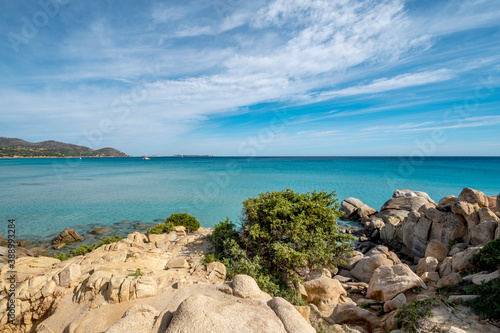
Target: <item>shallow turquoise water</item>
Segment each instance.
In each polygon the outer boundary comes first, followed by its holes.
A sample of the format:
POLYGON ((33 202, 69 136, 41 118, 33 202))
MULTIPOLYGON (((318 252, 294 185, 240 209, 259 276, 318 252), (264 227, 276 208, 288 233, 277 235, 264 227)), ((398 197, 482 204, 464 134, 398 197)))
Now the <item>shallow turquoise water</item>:
POLYGON ((7 218, 16 218, 17 237, 24 239, 40 239, 48 237, 68 227, 75 227, 84 233, 97 225, 111 225, 124 220, 152 223, 155 219, 164 218, 173 213, 186 212, 197 217, 203 226, 212 226, 227 217, 237 222, 242 207, 241 202, 262 192, 290 188, 300 192, 325 189, 329 191, 337 190, 339 200, 353 195, 378 210, 390 197, 395 189, 407 189, 425 191, 436 201, 448 194, 458 195, 463 187, 471 187, 482 191, 489 195, 498 195, 500 191, 500 158, 428 158, 424 161, 410 161, 398 158, 355 158, 349 157, 319 158, 228 158, 224 157, 204 158, 174 158, 168 157, 145 160, 138 158, 31 159, 0 160, 0 226, 0 234, 7 234, 7 218))

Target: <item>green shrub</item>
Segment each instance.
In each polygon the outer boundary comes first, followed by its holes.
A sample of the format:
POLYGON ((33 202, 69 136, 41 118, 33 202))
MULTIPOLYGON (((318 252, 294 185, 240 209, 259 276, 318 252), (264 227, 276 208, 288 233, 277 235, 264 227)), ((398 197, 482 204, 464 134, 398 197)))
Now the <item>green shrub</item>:
POLYGON ((486 270, 491 272, 500 269, 500 237, 494 240, 487 243, 480 251, 473 255, 472 260, 473 264, 480 270, 486 270))
POLYGON ((160 223, 151 228, 147 229, 147 233, 152 234, 160 234, 169 233, 173 231, 174 229, 174 225, 170 222, 166 222, 164 223, 160 223))
POLYGON ((179 213, 178 214, 174 214, 170 215, 167 219, 167 222, 171 222, 174 226, 183 226, 187 229, 191 231, 195 231, 199 229, 200 228, 200 224, 196 218, 192 216, 187 213, 179 213))
POLYGON ((278 192, 269 192, 261 194, 256 198, 251 198, 243 202, 243 211, 241 233, 229 219, 216 225, 210 239, 214 247, 214 256, 226 266, 228 279, 237 274, 246 274, 253 277, 261 289, 274 296, 281 296, 296 304, 301 302, 297 291, 289 288, 286 281, 297 282, 302 278, 300 273, 313 268, 332 268, 341 263, 342 256, 350 250, 353 237, 339 233, 336 221, 340 216, 339 207, 335 192, 317 191, 301 194, 288 189, 278 192))
POLYGON ((129 277, 134 277, 136 279, 141 276, 144 276, 144 272, 143 274, 139 268, 137 268, 135 272, 136 273, 131 273, 126 276, 129 277))
POLYGON ((398 328, 403 328, 403 332, 417 332, 418 322, 419 320, 428 318, 432 316, 432 312, 431 311, 432 307, 438 304, 438 300, 434 298, 429 298, 417 301, 404 306, 399 309, 396 315, 396 324, 398 328))
POLYGON ((69 259, 69 258, 68 254, 61 252, 59 252, 53 256, 55 258, 61 260, 59 261, 64 261, 69 259))
POLYGON ((63 261, 75 256, 84 255, 104 245, 105 245, 117 242, 121 240, 121 236, 115 236, 110 238, 102 239, 98 242, 91 245, 85 245, 87 244, 80 245, 80 248, 78 248, 71 250, 69 254, 63 253, 64 252, 59 252, 53 256, 53 257, 63 261))
POLYGON ((500 321, 500 278, 497 278, 479 286, 473 285, 467 289, 467 293, 471 295, 479 295, 479 297, 466 303, 473 309, 473 311, 477 314, 483 319, 490 319, 500 321))

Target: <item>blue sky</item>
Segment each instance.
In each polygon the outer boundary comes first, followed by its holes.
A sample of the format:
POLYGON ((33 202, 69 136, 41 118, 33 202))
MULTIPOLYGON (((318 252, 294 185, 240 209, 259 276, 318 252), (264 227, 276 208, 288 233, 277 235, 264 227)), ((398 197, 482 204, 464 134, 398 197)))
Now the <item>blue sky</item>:
POLYGON ((57 140, 98 148, 111 146, 133 155, 209 154, 238 156, 269 155, 388 155, 421 156, 454 155, 500 155, 500 7, 497 0, 455 1, 258 0, 110 1, 46 0, 25 2, 8 0, 2 2, 0 14, 0 136, 17 137, 30 141, 57 140))

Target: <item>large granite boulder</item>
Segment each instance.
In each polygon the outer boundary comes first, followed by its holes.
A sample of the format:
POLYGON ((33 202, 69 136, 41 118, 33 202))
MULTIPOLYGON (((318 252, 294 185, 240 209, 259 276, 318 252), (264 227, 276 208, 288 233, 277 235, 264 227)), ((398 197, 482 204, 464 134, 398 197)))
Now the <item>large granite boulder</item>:
POLYGON ((459 200, 453 195, 448 195, 439 200, 438 205, 439 206, 450 206, 457 202, 459 200))
POLYGON ((284 299, 280 297, 274 297, 270 302, 270 306, 282 322, 284 326, 287 333, 316 333, 315 329, 307 322, 297 310, 294 306, 284 299))
POLYGON ((287 333, 286 329, 281 321, 274 311, 266 305, 249 301, 245 302, 237 302, 231 299, 220 300, 201 294, 195 294, 182 302, 170 321, 166 333, 218 332, 236 333, 245 332, 266 332, 287 333))
POLYGON ((436 239, 432 239, 427 245, 427 247, 425 253, 425 257, 432 257, 436 258, 439 262, 442 262, 448 255, 448 251, 449 253, 448 247, 446 246, 438 240, 436 239))
POLYGON ((307 293, 307 301, 316 305, 321 310, 325 310, 332 306, 337 304, 338 300, 341 295, 347 296, 347 293, 338 280, 329 278, 323 276, 317 279, 305 282, 304 287, 307 293))
POLYGON ((462 217, 467 223, 468 228, 468 232, 474 229, 480 222, 480 217, 477 211, 477 207, 467 202, 463 201, 459 201, 451 206, 451 210, 458 218, 462 217))
POLYGON ((340 211, 343 212, 342 219, 351 220, 356 220, 360 217, 357 214, 357 210, 365 205, 361 200, 351 197, 344 199, 341 204, 340 211))
POLYGON ((397 250, 401 248, 403 236, 403 223, 404 219, 401 215, 396 217, 387 217, 385 220, 385 224, 380 230, 380 237, 383 242, 388 245, 397 250))
POLYGON ((427 193, 420 191, 413 191, 406 189, 404 190, 396 190, 393 194, 393 198, 404 197, 420 197, 424 198, 430 203, 435 203, 430 197, 427 193))
POLYGON ((479 251, 482 247, 478 246, 479 247, 470 247, 466 249, 466 250, 453 255, 452 258, 452 267, 453 271, 455 271, 459 273, 463 273, 470 270, 474 268, 474 267, 471 261, 473 255, 479 251))
POLYGON ((438 281, 436 286, 437 288, 441 288, 456 284, 461 282, 462 281, 462 277, 457 273, 452 273, 452 274, 444 276, 438 281))
POLYGON ((364 257, 362 252, 357 251, 353 251, 351 255, 344 255, 343 259, 344 263, 339 264, 339 268, 351 271, 359 261, 364 257))
POLYGON ((354 326, 358 326, 362 327, 365 331, 371 332, 375 330, 380 324, 380 319, 374 314, 367 310, 363 309, 359 307, 352 301, 347 302, 336 306, 334 311, 329 318, 331 322, 338 324, 348 324, 354 326))
POLYGON ((496 221, 496 222, 500 221, 500 218, 490 209, 486 207, 483 207, 478 210, 478 211, 480 223, 487 221, 496 221))
POLYGON ((434 272, 437 270, 439 263, 437 259, 433 257, 429 256, 421 259, 418 261, 418 265, 416 273, 419 276, 427 272, 434 272))
POLYGON ((126 332, 143 333, 147 333, 151 332, 155 319, 159 315, 159 311, 152 307, 148 305, 144 304, 137 304, 125 312, 122 318, 106 330, 105 333, 121 333, 126 332))
POLYGON ((375 254, 370 256, 366 256, 358 262, 354 268, 350 272, 351 275, 360 281, 367 283, 370 281, 375 270, 381 266, 389 265, 393 263, 386 258, 388 257, 384 254, 375 254))
POLYGON ((494 239, 495 235, 495 232, 499 225, 498 221, 486 221, 477 225, 472 231, 470 235, 470 241, 471 245, 475 246, 479 245, 483 245, 494 239))
POLYGON ((390 209, 411 211, 413 210, 417 211, 423 205, 424 205, 430 202, 427 198, 419 196, 406 196, 402 197, 396 197, 389 200, 382 206, 381 211, 390 209))
POLYGON ((399 294, 414 288, 419 287, 426 289, 428 288, 423 281, 407 266, 403 264, 397 264, 399 265, 386 266, 382 266, 376 269, 370 281, 367 293, 367 298, 377 299, 385 302, 390 300, 399 294))
POLYGON ((268 294, 260 290, 255 280, 251 277, 247 275, 241 274, 237 274, 239 275, 234 276, 233 280, 231 284, 233 291, 234 296, 242 298, 250 298, 260 300, 266 302, 273 298, 268 294))
POLYGON ((488 199, 486 195, 484 193, 467 187, 463 189, 459 196, 459 200, 468 202, 469 203, 474 205, 475 204, 479 205, 479 207, 488 207, 488 199))
POLYGON ((432 225, 430 229, 430 233, 427 240, 438 239, 442 244, 447 244, 459 238, 465 238, 467 234, 467 226, 465 222, 459 218, 455 214, 448 212, 443 212, 433 208, 426 211, 424 215, 428 220, 432 221, 432 225))
POLYGON ((69 228, 67 228, 61 232, 52 242, 52 244, 67 243, 69 243, 83 240, 83 237, 77 232, 73 229, 69 228))

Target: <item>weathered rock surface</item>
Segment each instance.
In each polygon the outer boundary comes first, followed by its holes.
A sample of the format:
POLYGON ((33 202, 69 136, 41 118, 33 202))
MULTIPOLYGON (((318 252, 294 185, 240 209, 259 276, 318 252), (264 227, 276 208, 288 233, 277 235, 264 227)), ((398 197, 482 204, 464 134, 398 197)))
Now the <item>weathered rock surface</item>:
POLYGON ((470 235, 470 243, 475 246, 479 245, 483 245, 494 239, 495 235, 495 232, 499 225, 498 221, 484 221, 486 222, 479 223, 472 231, 470 235))
POLYGON ((270 302, 270 306, 276 314, 283 324, 287 333, 315 333, 315 330, 301 315, 289 302, 284 299, 279 297, 274 297, 270 302))
POLYGON ((456 284, 461 282, 462 280, 460 274, 456 273, 452 273, 452 274, 442 277, 437 283, 436 287, 440 288, 456 284))
POLYGON ((448 255, 448 248, 442 243, 438 240, 436 239, 432 239, 427 245, 427 247, 425 253, 425 257, 432 257, 436 258, 439 262, 442 262, 448 255))
POLYGON ((344 256, 344 259, 345 263, 341 263, 339 266, 339 268, 351 271, 357 263, 363 258, 363 253, 362 253, 358 251, 353 251, 352 254, 352 256, 344 256))
POLYGON ((464 188, 460 194, 458 198, 462 201, 465 201, 471 204, 476 204, 480 206, 478 207, 488 207, 488 200, 485 194, 479 191, 471 189, 472 188, 464 188))
POLYGON ((255 280, 251 277, 246 275, 238 274, 233 278, 232 285, 234 295, 238 297, 245 298, 251 298, 259 300, 266 302, 272 299, 268 294, 260 290, 255 280))
POLYGON ((384 303, 384 310, 385 312, 389 312, 397 309, 407 304, 407 299, 403 292, 394 297, 392 300, 390 300, 384 303))
POLYGON ((245 332, 267 332, 286 333, 284 325, 271 308, 250 302, 236 302, 233 300, 218 300, 208 296, 196 294, 183 301, 174 315, 165 333, 218 332, 236 333, 245 332))
POLYGON ((123 317, 109 328, 105 333, 121 333, 126 332, 143 333, 147 333, 151 332, 152 327, 154 323, 155 318, 159 315, 159 311, 152 307, 144 304, 138 304, 126 311, 123 317))
POLYGON ((403 264, 397 264, 399 265, 386 266, 382 266, 376 269, 371 280, 370 281, 366 297, 379 300, 388 301, 397 295, 411 289, 418 287, 425 289, 427 289, 427 287, 423 281, 407 266, 403 264))
POLYGON ((484 283, 488 283, 490 281, 494 279, 500 278, 500 270, 497 270, 493 272, 488 274, 477 274, 472 278, 472 282, 476 285, 480 285, 484 283))
POLYGON ((473 255, 481 249, 481 247, 470 247, 465 250, 454 255, 453 254, 452 261, 452 269, 458 273, 462 273, 467 271, 473 268, 473 265, 471 261, 473 255))
POLYGON ((423 258, 419 260, 417 269, 416 274, 419 276, 427 272, 434 272, 437 270, 439 262, 436 258, 432 257, 428 256, 430 257, 423 258))
POLYGON ((98 227, 100 228, 96 228, 91 231, 91 234, 98 235, 108 234, 111 233, 115 232, 115 230, 109 227, 98 227))
POLYGON ((69 228, 67 228, 61 232, 52 242, 52 244, 67 243, 69 243, 83 240, 83 237, 77 232, 73 229, 69 228))
POLYGON ((375 270, 380 266, 389 265, 386 255, 382 254, 375 254, 377 255, 367 256, 360 260, 356 265, 350 272, 350 274, 360 281, 368 283, 372 277, 375 270))
POLYGON ((325 277, 321 277, 314 280, 308 281, 304 283, 304 287, 307 293, 307 301, 316 305, 321 310, 325 310, 334 305, 336 305, 340 296, 347 296, 347 292, 342 286, 342 285, 338 280, 325 277))
POLYGON ((358 307, 356 305, 354 302, 346 302, 335 307, 335 310, 329 318, 331 321, 337 324, 349 324, 353 326, 360 326, 367 331, 370 332, 380 324, 380 319, 375 315, 369 311, 358 307))
POLYGON ((361 200, 351 197, 344 199, 341 204, 340 211, 343 212, 342 218, 348 220, 356 220, 360 218, 357 214, 357 210, 363 206, 364 206, 364 204, 361 200))

